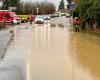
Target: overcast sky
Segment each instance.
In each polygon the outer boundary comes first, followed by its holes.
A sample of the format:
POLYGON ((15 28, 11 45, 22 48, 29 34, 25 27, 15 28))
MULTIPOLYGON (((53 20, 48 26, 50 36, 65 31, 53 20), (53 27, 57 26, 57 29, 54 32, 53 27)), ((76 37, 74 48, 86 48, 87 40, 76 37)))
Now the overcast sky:
MULTIPOLYGON (((34 1, 32 2, 39 1, 46 1, 54 3, 56 6, 57 8, 59 6, 60 0, 21 0, 24 1, 34 1)), ((65 2, 65 6, 67 4, 66 0, 64 0, 65 2)))

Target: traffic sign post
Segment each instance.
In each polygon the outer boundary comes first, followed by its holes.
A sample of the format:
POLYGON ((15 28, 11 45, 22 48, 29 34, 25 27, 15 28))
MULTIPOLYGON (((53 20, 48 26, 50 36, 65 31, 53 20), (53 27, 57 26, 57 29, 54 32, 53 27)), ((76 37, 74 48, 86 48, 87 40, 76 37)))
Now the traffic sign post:
POLYGON ((72 17, 71 20, 73 24, 73 21, 74 11, 73 11, 75 7, 75 3, 73 2, 71 3, 70 3, 69 7, 70 5, 70 9, 72 12, 72 17))
POLYGON ((73 15, 73 10, 75 7, 75 3, 73 1, 70 5, 70 10, 72 10, 72 17, 73 15))
POLYGON ((70 8, 71 10, 75 8, 75 3, 73 1, 70 5, 70 8))
POLYGON ((72 10, 72 17, 73 15, 73 10, 75 7, 75 3, 73 1, 70 5, 70 10, 72 10))
POLYGON ((37 6, 36 11, 37 9, 37 16, 39 12, 39 8, 37 6))

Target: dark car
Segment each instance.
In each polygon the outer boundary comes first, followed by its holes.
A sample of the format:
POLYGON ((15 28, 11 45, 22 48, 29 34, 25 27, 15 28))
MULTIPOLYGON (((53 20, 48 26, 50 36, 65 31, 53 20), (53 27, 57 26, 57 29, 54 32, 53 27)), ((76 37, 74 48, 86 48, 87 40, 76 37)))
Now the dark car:
POLYGON ((44 20, 50 20, 50 16, 49 15, 45 15, 44 18, 44 20))
POLYGON ((54 18, 55 16, 56 15, 52 14, 51 13, 50 18, 54 18))

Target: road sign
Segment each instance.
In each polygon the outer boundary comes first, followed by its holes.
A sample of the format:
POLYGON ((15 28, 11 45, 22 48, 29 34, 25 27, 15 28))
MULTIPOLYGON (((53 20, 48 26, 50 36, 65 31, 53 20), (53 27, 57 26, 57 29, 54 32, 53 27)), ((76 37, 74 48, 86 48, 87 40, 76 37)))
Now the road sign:
POLYGON ((70 5, 70 9, 74 9, 75 5, 75 3, 73 1, 70 5))

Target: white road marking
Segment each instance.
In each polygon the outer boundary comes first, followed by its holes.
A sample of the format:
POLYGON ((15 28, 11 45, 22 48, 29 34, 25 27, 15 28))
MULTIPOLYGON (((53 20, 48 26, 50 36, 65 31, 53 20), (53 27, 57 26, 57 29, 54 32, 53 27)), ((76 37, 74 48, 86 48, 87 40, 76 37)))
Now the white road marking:
POLYGON ((30 62, 27 62, 26 67, 26 72, 27 70, 26 75, 27 79, 25 80, 31 80, 31 76, 30 67, 30 62))
POLYGON ((31 57, 30 59, 31 55, 31 51, 29 50, 28 49, 27 57, 26 70, 26 78, 27 76, 26 80, 33 80, 31 79, 32 77, 31 73, 32 75, 31 68, 31 57))

